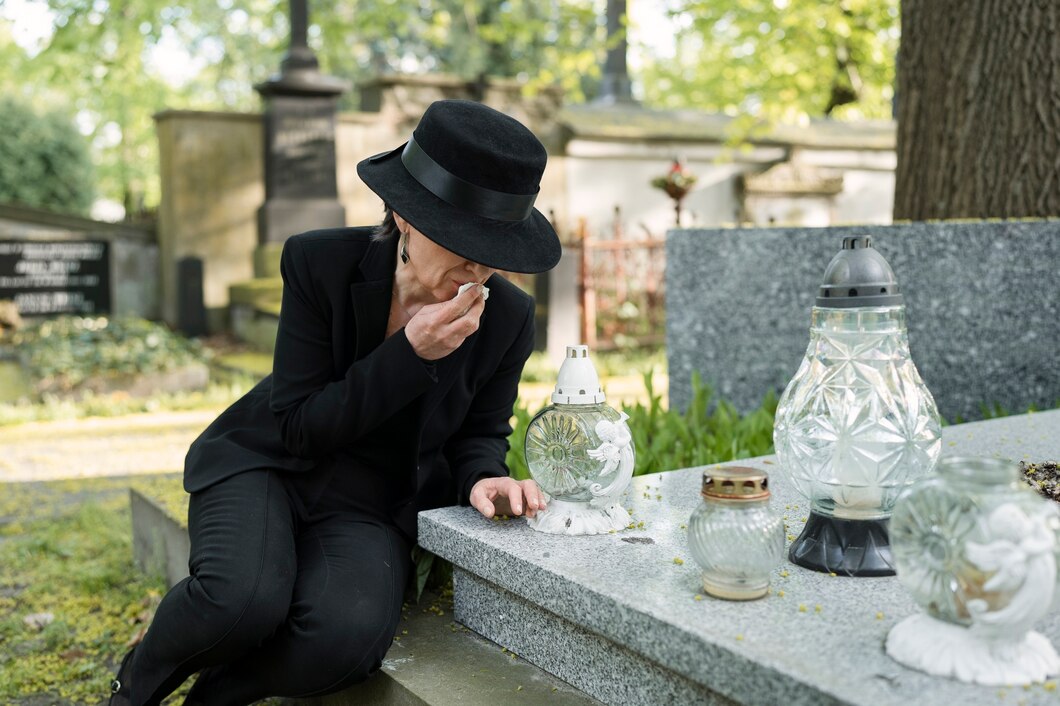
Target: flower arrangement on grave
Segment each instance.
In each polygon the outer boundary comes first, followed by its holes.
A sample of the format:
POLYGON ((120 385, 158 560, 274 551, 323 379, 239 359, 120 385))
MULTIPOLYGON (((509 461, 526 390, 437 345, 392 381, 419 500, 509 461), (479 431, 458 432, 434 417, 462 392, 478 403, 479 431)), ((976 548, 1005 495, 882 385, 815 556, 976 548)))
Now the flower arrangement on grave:
POLYGON ((626 415, 607 405, 596 370, 589 357, 587 345, 567 346, 550 405, 541 410, 529 423, 525 438, 524 451, 529 473, 546 495, 547 509, 526 520, 533 529, 547 533, 576 535, 605 533, 626 528, 630 522, 629 514, 619 503, 619 498, 631 481, 635 464, 634 446, 626 415))
POLYGON ((990 458, 952 457, 941 460, 938 475, 921 480, 899 498, 891 518, 890 535, 899 580, 923 610, 892 627, 885 644, 888 655, 907 666, 932 674, 987 685, 1023 685, 1044 680, 1060 672, 1060 658, 1048 639, 1030 628, 1049 612, 1056 596, 1060 555, 1060 512, 1055 503, 1039 497, 1019 479, 1019 470, 1013 462, 990 458))
POLYGON ((857 576, 894 575, 886 522, 900 493, 915 481, 933 471, 941 451, 941 426, 937 407, 910 356, 903 298, 892 269, 867 236, 844 238, 842 249, 829 263, 812 312, 811 337, 803 361, 781 397, 774 422, 774 442, 781 470, 789 475, 798 491, 810 500, 811 512, 802 534, 791 545, 788 558, 796 564, 819 571, 857 576))
POLYGON ((675 224, 680 227, 680 216, 681 202, 690 191, 699 178, 682 165, 681 161, 675 157, 668 172, 663 176, 657 177, 651 180, 652 186, 663 191, 675 202, 675 224))

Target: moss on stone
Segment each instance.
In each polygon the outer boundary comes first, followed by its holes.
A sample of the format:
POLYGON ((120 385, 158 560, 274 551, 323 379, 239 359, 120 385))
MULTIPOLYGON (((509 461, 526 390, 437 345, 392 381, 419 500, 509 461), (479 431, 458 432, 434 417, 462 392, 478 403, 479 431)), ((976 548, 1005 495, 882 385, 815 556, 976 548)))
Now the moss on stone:
POLYGON ((183 490, 182 474, 165 474, 154 476, 140 476, 128 482, 128 486, 135 489, 154 502, 171 517, 183 526, 187 527, 187 515, 190 496, 183 490))

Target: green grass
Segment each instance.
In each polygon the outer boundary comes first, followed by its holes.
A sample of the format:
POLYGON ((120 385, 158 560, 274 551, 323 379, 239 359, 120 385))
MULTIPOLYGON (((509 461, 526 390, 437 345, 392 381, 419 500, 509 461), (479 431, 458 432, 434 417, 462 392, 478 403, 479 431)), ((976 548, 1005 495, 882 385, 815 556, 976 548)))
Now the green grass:
POLYGON ((145 577, 133 566, 127 493, 128 481, 107 480, 0 486, 3 495, 2 522, 0 529, 0 702, 9 703, 32 699, 32 703, 99 704, 106 698, 108 684, 130 638, 142 628, 165 587, 160 577, 145 577), (52 613, 55 619, 40 631, 26 624, 24 617, 36 613, 52 613))
MULTIPOLYGON (((146 628, 166 587, 162 577, 143 575, 133 561, 128 490, 132 486, 159 502, 176 518, 186 518, 187 496, 182 491, 180 473, 132 477, 66 480, 53 482, 0 484, 0 704, 99 705, 109 697, 109 684, 131 638, 146 628), (53 621, 40 630, 24 623, 25 616, 51 612, 53 621)), ((181 703, 193 680, 189 680, 162 703, 168 705, 181 703)), ((278 700, 270 699, 261 703, 278 704, 278 700)))

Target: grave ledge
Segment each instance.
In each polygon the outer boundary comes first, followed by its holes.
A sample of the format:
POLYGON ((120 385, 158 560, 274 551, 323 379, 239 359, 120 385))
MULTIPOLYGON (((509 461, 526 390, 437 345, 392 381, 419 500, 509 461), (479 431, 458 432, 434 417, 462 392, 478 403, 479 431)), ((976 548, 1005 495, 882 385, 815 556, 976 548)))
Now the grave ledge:
MULTIPOLYGON (((444 508, 419 515, 419 544, 454 563, 457 619, 604 702, 616 704, 655 704, 665 697, 680 702, 767 704, 850 704, 880 706, 923 703, 927 693, 931 703, 996 703, 1003 689, 963 684, 914 672, 888 659, 882 649, 889 628, 918 609, 896 579, 832 577, 786 563, 773 574, 773 593, 765 599, 744 604, 700 597, 699 571, 686 547, 684 526, 699 501, 700 468, 636 477, 625 504, 644 528, 593 537, 560 537, 532 532, 521 519, 487 522, 469 508, 444 508)), ((947 427, 943 431, 945 453, 1009 457, 1015 460, 1043 461, 1060 458, 1060 409, 947 427)), ((780 474, 772 473, 773 505, 785 509, 792 537, 801 531, 807 505, 780 474)), ((1040 687, 1007 689, 1022 704, 1055 703, 1055 694, 1040 687)), ((1053 613, 1035 627, 1060 646, 1060 616, 1053 613)), ((775 472, 775 457, 763 457, 739 462, 775 472)))

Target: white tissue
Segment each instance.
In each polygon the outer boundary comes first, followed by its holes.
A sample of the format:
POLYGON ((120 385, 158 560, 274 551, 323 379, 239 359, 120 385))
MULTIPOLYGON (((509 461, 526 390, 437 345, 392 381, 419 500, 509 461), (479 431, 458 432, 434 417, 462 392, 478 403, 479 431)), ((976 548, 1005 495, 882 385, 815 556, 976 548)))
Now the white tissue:
MULTIPOLYGON (((464 284, 459 287, 457 296, 464 293, 468 289, 476 284, 475 282, 469 282, 464 284)), ((482 285, 482 297, 484 301, 488 300, 489 294, 489 288, 482 285)))

